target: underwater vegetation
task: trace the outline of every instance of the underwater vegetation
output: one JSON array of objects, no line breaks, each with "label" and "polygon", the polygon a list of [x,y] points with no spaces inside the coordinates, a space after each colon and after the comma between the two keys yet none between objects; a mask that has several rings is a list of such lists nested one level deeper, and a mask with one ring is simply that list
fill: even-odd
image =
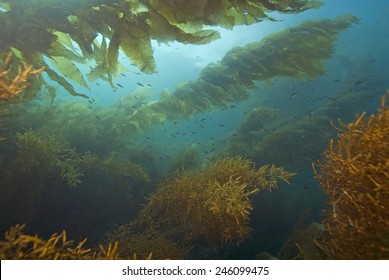
[{"label": "underwater vegetation", "polygon": [[98,252],[83,247],[86,240],[81,241],[76,247],[71,241],[67,241],[66,232],[53,235],[46,241],[35,236],[30,236],[22,233],[24,226],[14,226],[6,233],[5,238],[0,244],[1,255],[3,259],[58,259],[123,258],[127,259],[150,258],[152,252],[153,258],[162,259],[170,258],[177,259],[187,258],[191,247],[197,242],[205,242],[210,245],[222,245],[228,243],[238,244],[248,238],[250,231],[248,224],[250,213],[253,209],[251,201],[253,195],[262,190],[273,191],[281,181],[288,183],[295,174],[273,165],[265,165],[257,169],[251,162],[239,157],[221,159],[215,162],[202,171],[178,173],[174,176],[165,179],[151,196],[146,204],[140,211],[138,218],[130,224],[123,224],[108,236],[108,248],[100,246]]},{"label": "underwater vegetation", "polygon": [[[151,85],[141,81],[138,88],[105,107],[79,89],[78,84],[89,91],[90,82],[101,79],[123,92],[125,88],[113,80],[129,76],[118,58],[123,55],[144,74],[157,72],[151,41],[162,43],[206,44],[220,37],[212,26],[230,29],[237,25],[249,25],[262,20],[275,20],[278,13],[298,13],[321,6],[321,2],[305,0],[205,0],[193,1],[171,0],[120,0],[50,1],[0,0],[0,114],[2,140],[0,150],[0,227],[3,232],[9,229],[0,244],[0,257],[6,259],[121,259],[252,258],[259,252],[258,257],[276,257],[282,259],[389,259],[388,222],[388,109],[384,99],[377,115],[366,117],[380,89],[387,84],[379,54],[370,50],[357,58],[344,40],[356,35],[351,31],[337,44],[340,33],[359,21],[354,16],[346,15],[331,19],[313,20],[271,35],[260,41],[231,49],[220,61],[208,65],[191,81],[179,83],[174,89],[155,94]],[[310,164],[319,158],[338,130],[339,135],[313,171]],[[57,84],[78,98],[56,96]],[[324,218],[318,215],[326,201],[322,189],[329,198]],[[294,187],[277,189],[279,185],[290,182],[292,177]],[[28,235],[21,224],[27,224],[30,231],[40,235]],[[349,124],[353,114],[368,111]],[[343,119],[338,126],[330,123],[335,119]],[[322,186],[312,176],[314,171]]]},{"label": "underwater vegetation", "polygon": [[168,239],[158,230],[154,228],[148,228],[143,231],[137,231],[133,224],[126,223],[116,228],[114,231],[108,234],[108,243],[119,242],[118,253],[121,259],[158,259],[156,260],[169,259],[180,260],[189,258],[189,249],[186,245],[179,241],[173,241]]},{"label": "underwater vegetation", "polygon": [[352,122],[348,124],[340,123],[337,128],[339,133],[336,141],[331,140],[329,149],[324,152],[323,159],[318,165],[317,177],[329,200],[324,223],[328,231],[328,239],[322,244],[329,250],[331,258],[340,259],[389,259],[389,253],[389,187],[389,109],[385,103],[385,95],[377,114],[366,117],[364,112]]},{"label": "underwater vegetation", "polygon": [[19,225],[19,224],[10,228],[5,234],[4,239],[0,241],[0,259],[15,259],[20,260],[24,259],[43,260],[78,260],[82,259],[86,260],[91,259],[100,259],[109,260],[118,259],[117,249],[119,243],[109,244],[106,248],[100,244],[99,250],[93,250],[84,246],[87,240],[85,239],[76,245],[73,241],[67,239],[66,230],[59,234],[54,234],[47,240],[42,239],[36,235],[35,236],[29,235],[24,233],[25,225]]},{"label": "underwater vegetation", "polygon": [[[137,196],[141,189],[146,193],[143,189],[150,181],[150,177],[143,168],[127,159],[112,155],[106,156],[89,152],[80,152],[59,134],[45,135],[33,130],[18,133],[13,137],[7,137],[7,141],[3,141],[1,167],[1,215],[2,227],[21,222],[34,226],[37,232],[42,232],[42,227],[49,229],[49,233],[56,232],[66,224],[68,230],[78,238],[85,235],[85,228],[93,224],[95,228],[101,227],[106,228],[113,227],[115,223],[122,222],[124,218],[117,213],[128,211],[127,219],[132,216],[131,212],[143,202],[143,197]],[[48,221],[46,225],[41,225],[42,218]],[[117,215],[108,219],[103,217],[115,215]],[[90,239],[96,237],[89,234]]]},{"label": "underwater vegetation", "polygon": [[45,138],[30,130],[30,131],[16,134],[16,142],[18,149],[18,156],[16,161],[19,166],[20,170],[36,175],[40,173],[43,177],[54,172],[59,172],[60,176],[65,180],[68,186],[75,187],[81,183],[81,178],[86,168],[98,167],[99,156],[89,153],[79,154],[65,142],[57,139],[53,136]]},{"label": "underwater vegetation", "polygon": [[250,230],[248,224],[250,213],[253,208],[251,201],[251,196],[261,190],[272,190],[276,188],[279,182],[288,182],[294,174],[286,171],[282,168],[271,165],[266,165],[256,169],[251,162],[240,157],[233,157],[218,160],[201,171],[193,172],[180,172],[176,175],[163,181],[149,199],[145,207],[141,209],[137,222],[147,229],[149,228],[156,229],[169,239],[190,242],[203,240],[211,244],[221,244],[229,242],[238,243],[246,239],[249,235]]},{"label": "underwater vegetation", "polygon": [[[291,13],[299,13],[308,9],[321,7],[321,3],[317,1],[301,0],[267,1],[269,0],[253,1],[249,0],[185,1],[121,0],[110,1],[106,0],[64,1],[57,0],[43,1],[13,0],[14,1],[1,0],[0,5],[2,9],[0,13],[0,55],[12,51],[17,58],[18,62],[45,68],[45,72],[50,80],[56,82],[72,95],[87,97],[84,93],[80,93],[75,90],[70,81],[76,82],[85,88],[89,89],[84,76],[76,64],[92,62],[91,71],[86,75],[90,82],[100,78],[107,81],[114,87],[112,80],[120,71],[126,69],[118,62],[119,48],[130,59],[131,63],[145,73],[154,73],[156,70],[151,41],[166,42],[176,41],[187,44],[206,44],[220,37],[217,31],[203,28],[207,26],[219,26],[230,29],[237,25],[249,25],[265,19],[272,20],[270,12]],[[41,87],[45,87],[54,98],[56,89],[43,78],[35,81],[34,89],[38,92]]]},{"label": "underwater vegetation", "polygon": [[234,48],[228,52],[219,63],[212,63],[206,66],[199,74],[198,79],[177,85],[173,92],[165,90],[161,93],[159,101],[150,101],[123,117],[121,126],[132,131],[144,131],[153,124],[160,124],[168,120],[176,121],[182,118],[187,118],[199,112],[207,111],[217,108],[227,108],[230,102],[239,102],[249,97],[249,89],[255,88],[255,81],[263,81],[278,76],[284,76],[299,79],[315,77],[324,73],[324,60],[330,58],[334,50],[335,41],[340,33],[358,21],[355,17],[349,15],[330,20],[315,20],[304,23],[295,28],[290,28],[269,36],[258,42],[251,43],[245,46]]},{"label": "underwater vegetation", "polygon": [[131,178],[133,183],[146,183],[150,181],[148,174],[138,165],[133,163],[128,160],[119,159],[112,156],[107,158],[102,159],[97,155],[89,152],[79,153],[64,140],[54,136],[44,137],[34,131],[30,130],[23,133],[16,133],[16,143],[18,151],[18,155],[14,162],[18,165],[18,170],[30,173],[35,175],[40,174],[44,177],[51,173],[58,172],[68,186],[75,187],[82,183],[81,178],[88,169],[99,169],[105,171],[116,180],[119,185],[128,185],[129,181],[122,178]]},{"label": "underwater vegetation", "polygon": [[329,258],[328,253],[318,242],[323,240],[326,233],[324,225],[317,223],[312,223],[305,228],[301,229],[296,229],[290,239],[288,239],[278,252],[276,256],[272,256],[272,255],[266,252],[262,252],[257,254],[256,259],[275,259],[290,260],[294,259],[305,260],[320,260]]},{"label": "underwater vegetation", "polygon": [[5,58],[0,60],[0,106],[4,105],[4,101],[8,103],[13,101],[24,89],[26,89],[29,83],[28,80],[31,80],[32,77],[41,73],[44,69],[44,67],[33,71],[33,67],[24,65],[25,66],[18,65],[16,69],[11,69],[12,52],[9,52]]},{"label": "underwater vegetation", "polygon": [[[345,121],[351,121],[352,118],[348,112],[359,112],[363,111],[363,107],[369,98],[376,95],[375,85],[383,82],[385,77],[371,77],[373,72],[369,70],[365,63],[359,62],[347,75],[346,79],[358,77],[366,84],[362,87],[353,83],[347,84],[338,91],[334,97],[329,98],[323,105],[308,114],[304,114],[300,117],[294,118],[286,114],[278,108],[259,106],[252,109],[248,114],[240,126],[232,136],[229,141],[226,153],[231,156],[236,155],[241,155],[253,161],[257,164],[264,164],[269,161],[273,162],[278,165],[286,166],[292,164],[303,164],[310,163],[319,159],[328,142],[331,138],[336,136],[336,132],[331,125],[331,120],[341,119]],[[282,91],[292,87],[294,82],[290,81],[286,81],[284,86],[279,85]]]}]

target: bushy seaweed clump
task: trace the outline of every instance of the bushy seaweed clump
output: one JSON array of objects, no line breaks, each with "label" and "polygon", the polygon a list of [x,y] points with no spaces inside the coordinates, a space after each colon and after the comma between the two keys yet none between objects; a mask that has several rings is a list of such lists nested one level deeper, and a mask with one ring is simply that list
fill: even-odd
[{"label": "bushy seaweed clump", "polygon": [[200,172],[183,172],[165,180],[151,197],[149,201],[141,211],[138,222],[148,228],[155,228],[173,240],[184,240],[192,242],[196,240],[205,240],[210,243],[221,244],[227,242],[239,243],[247,238],[249,234],[248,222],[250,213],[253,208],[251,204],[251,196],[260,190],[270,190],[275,188],[280,181],[288,182],[294,174],[273,166],[263,166],[256,170],[252,163],[242,158],[235,157],[219,160]]},{"label": "bushy seaweed clump", "polygon": [[317,175],[322,187],[329,198],[329,202],[324,223],[328,230],[328,240],[322,245],[328,248],[332,258],[339,259],[389,259],[389,208],[389,167],[388,163],[389,153],[389,110],[383,98],[378,114],[366,118],[364,113],[353,122],[348,124],[340,123],[338,138],[335,142],[331,140],[330,147],[324,154],[322,162],[318,165],[320,169]]},{"label": "bushy seaweed clump", "polygon": [[31,174],[45,176],[49,174],[58,173],[70,187],[75,187],[80,184],[85,169],[98,167],[99,160],[98,156],[90,153],[78,154],[69,144],[54,137],[43,137],[31,130],[26,132],[17,134],[16,137],[18,150],[17,165],[20,170]]}]

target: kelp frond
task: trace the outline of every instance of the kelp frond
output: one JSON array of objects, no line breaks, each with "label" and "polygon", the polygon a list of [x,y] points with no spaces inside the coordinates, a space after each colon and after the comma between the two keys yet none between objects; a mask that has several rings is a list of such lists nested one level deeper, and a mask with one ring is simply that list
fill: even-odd
[{"label": "kelp frond", "polygon": [[[256,1],[248,0],[219,0],[183,1],[125,0],[105,1],[100,0],[68,1],[51,0],[47,1],[37,1],[16,0],[12,1],[0,1],[7,7],[0,14],[0,46],[0,55],[11,49],[19,53],[19,59],[28,65],[43,66],[50,79],[58,83],[73,95],[85,97],[85,94],[77,92],[69,81],[69,79],[89,89],[76,63],[86,63],[90,60],[96,64],[87,76],[92,79],[101,78],[112,84],[112,77],[116,75],[120,66],[117,58],[120,48],[135,66],[145,73],[153,73],[157,71],[150,40],[162,42],[178,41],[187,44],[206,44],[220,37],[217,31],[205,29],[205,26],[219,26],[230,29],[234,26],[243,24],[248,25],[267,19],[271,20],[270,13],[274,12],[287,13],[298,13],[308,9],[319,7],[318,1],[298,0],[271,1],[267,0]],[[100,48],[96,42],[99,37],[109,40],[109,45],[103,43]],[[38,84],[37,89],[45,85],[44,81],[34,81]],[[51,65],[45,65],[46,59],[51,60]],[[81,49],[82,55],[79,54],[76,45]]]},{"label": "kelp frond", "polygon": [[110,260],[119,258],[117,253],[118,247],[118,241],[113,244],[109,243],[106,248],[100,244],[99,250],[93,250],[90,248],[85,247],[86,239],[76,244],[72,240],[68,240],[67,237],[66,230],[59,234],[55,233],[47,240],[42,239],[36,235],[32,236],[24,233],[25,225],[21,225],[17,224],[9,229],[5,234],[5,239],[0,241],[0,258],[3,260],[7,259],[26,260],[68,260],[91,259],[103,259]]}]

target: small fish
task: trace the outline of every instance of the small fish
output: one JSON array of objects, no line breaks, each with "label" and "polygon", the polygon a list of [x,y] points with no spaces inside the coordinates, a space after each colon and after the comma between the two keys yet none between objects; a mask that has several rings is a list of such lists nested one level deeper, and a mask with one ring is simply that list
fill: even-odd
[{"label": "small fish", "polygon": [[231,105],[230,108],[236,108],[236,106],[235,105]]},{"label": "small fish", "polygon": [[137,85],[144,87],[144,85],[142,83],[138,82],[137,81]]},{"label": "small fish", "polygon": [[120,73],[121,76],[125,77],[127,76],[123,73]]},{"label": "small fish", "polygon": [[95,84],[98,86],[100,86],[100,84],[98,83]]},{"label": "small fish", "polygon": [[222,124],[218,124],[219,127],[224,127],[224,125]]},{"label": "small fish", "polygon": [[92,106],[88,106],[89,109],[93,110],[93,107]]},{"label": "small fish", "polygon": [[358,81],[353,84],[356,86],[361,84],[364,82],[361,80]]},{"label": "small fish", "polygon": [[151,87],[152,85],[148,83],[147,82],[147,86]]},{"label": "small fish", "polygon": [[335,79],[334,82],[340,82],[340,80],[339,79]]},{"label": "small fish", "polygon": [[376,59],[373,59],[368,62],[371,63],[372,63],[376,61]]},{"label": "small fish", "polygon": [[93,101],[89,99],[88,98],[88,103],[93,104]]},{"label": "small fish", "polygon": [[116,83],[117,86],[121,88],[123,88],[123,85],[122,85],[118,83]]},{"label": "small fish", "polygon": [[206,120],[207,119],[203,118],[199,121],[202,122]]}]

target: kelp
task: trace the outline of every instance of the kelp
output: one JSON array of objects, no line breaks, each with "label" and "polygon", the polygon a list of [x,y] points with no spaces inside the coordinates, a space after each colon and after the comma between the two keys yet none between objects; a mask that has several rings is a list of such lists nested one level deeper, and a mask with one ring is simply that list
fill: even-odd
[{"label": "kelp", "polygon": [[321,186],[329,199],[324,224],[328,232],[328,237],[321,245],[328,249],[332,258],[339,259],[389,259],[389,221],[388,217],[389,189],[389,166],[388,162],[389,152],[389,109],[385,102],[385,97],[389,96],[389,90],[387,96],[382,97],[381,105],[377,114],[367,117],[365,112],[360,115],[352,122],[347,124],[340,122],[337,128],[339,132],[335,141],[331,139],[329,147],[323,154],[323,158],[314,169]]},{"label": "kelp", "polygon": [[113,243],[117,241],[120,245],[118,249],[119,256],[123,259],[129,260],[144,259],[155,259],[159,260],[168,259],[170,260],[175,259],[187,259],[189,249],[178,243],[180,242],[174,242],[164,237],[163,234],[154,228],[149,228],[144,232],[138,233],[132,223],[126,223],[116,228],[112,233],[108,234],[108,242]]},{"label": "kelp", "polygon": [[46,176],[51,173],[58,173],[68,186],[75,187],[81,184],[81,179],[86,169],[97,166],[99,160],[98,156],[87,153],[82,154],[78,153],[66,142],[53,136],[49,137],[43,137],[31,130],[23,133],[18,133],[16,136],[16,142],[18,149],[18,157],[16,158],[17,168],[21,171],[30,174],[41,174],[41,176]]},{"label": "kelp", "polygon": [[0,106],[10,102],[14,102],[16,97],[18,97],[28,86],[34,76],[39,74],[45,69],[43,68],[34,70],[33,66],[21,65],[16,65],[11,63],[13,57],[13,53],[9,52],[4,58],[0,58]]},{"label": "kelp", "polygon": [[113,178],[118,185],[123,187],[132,188],[138,184],[140,185],[150,181],[148,174],[144,171],[142,167],[127,160],[122,160],[112,156],[103,159],[96,154],[88,152],[80,153],[67,142],[58,136],[52,136],[44,137],[35,131],[31,130],[16,135],[16,142],[18,150],[18,155],[15,160],[16,166],[15,168],[22,172],[29,174],[39,175],[46,178],[48,174],[56,174],[65,181],[68,186],[72,187],[76,187],[82,184],[82,178],[86,172],[91,169],[98,169],[104,171]]},{"label": "kelp", "polygon": [[26,227],[27,226],[18,224],[9,229],[5,234],[4,239],[0,241],[0,258],[3,260],[7,259],[18,260],[77,260],[82,259],[86,260],[97,259],[111,260],[119,258],[118,251],[118,242],[110,243],[106,246],[100,245],[98,250],[94,250],[85,246],[87,239],[85,239],[77,244],[73,240],[69,240],[65,230],[59,234],[57,233],[52,234],[49,239],[45,240],[35,235],[29,235],[24,232]]},{"label": "kelp", "polygon": [[258,42],[251,43],[242,47],[237,47],[229,51],[219,63],[212,63],[206,66],[199,74],[198,79],[180,84],[171,93],[167,89],[161,93],[159,101],[145,104],[123,119],[125,125],[136,131],[146,130],[152,124],[160,124],[167,120],[176,120],[183,117],[187,118],[199,112],[210,110],[216,108],[227,108],[230,102],[238,102],[248,98],[250,89],[255,87],[255,81],[263,81],[278,76],[284,76],[296,79],[302,79],[315,77],[324,73],[324,60],[329,58],[334,51],[336,39],[340,33],[358,20],[353,16],[347,15],[331,20],[325,19],[306,22],[295,28],[290,28],[269,36]]},{"label": "kelp", "polygon": [[[252,109],[240,126],[231,137],[228,144],[227,155],[241,155],[259,164],[264,164],[268,162],[273,162],[278,165],[299,164],[307,164],[318,159],[321,155],[331,137],[335,137],[336,132],[331,125],[331,120],[341,119],[345,121],[351,121],[353,116],[349,113],[364,111],[366,103],[371,97],[376,95],[376,85],[384,82],[386,78],[377,73],[367,61],[363,59],[356,62],[344,78],[344,84],[340,90],[335,93],[324,102],[322,106],[311,112],[302,115],[299,106],[293,116],[278,108],[273,108],[260,106]],[[278,79],[278,88],[275,94],[285,92],[298,92],[298,99],[303,99],[308,96],[313,101],[318,98],[310,95],[310,89],[301,88],[294,80],[285,80],[283,85]],[[317,90],[318,96],[328,95],[327,89],[319,87]],[[363,86],[354,81],[363,81]],[[290,99],[290,95],[283,96]],[[271,89],[265,94],[270,94]]]},{"label": "kelp", "polygon": [[250,230],[248,223],[250,214],[253,209],[252,202],[252,196],[260,190],[272,190],[281,182],[288,182],[296,174],[286,171],[282,167],[264,166],[258,169],[249,161],[240,157],[232,157],[218,160],[200,171],[192,172],[185,171],[166,179],[151,196],[148,202],[141,211],[139,217],[135,223],[146,229],[156,229],[167,238],[174,240],[180,240],[190,243],[201,240],[206,240],[209,244],[218,245],[230,242],[239,243],[248,238]]},{"label": "kelp", "polygon": [[[155,73],[156,69],[151,42],[154,39],[160,42],[178,41],[186,44],[206,44],[220,37],[217,31],[203,28],[207,26],[219,26],[230,29],[237,25],[249,25],[265,19],[273,19],[268,15],[273,12],[288,13],[297,13],[320,6],[320,2],[305,0],[285,0],[276,2],[267,0],[255,1],[248,0],[188,1],[121,0],[110,1],[106,0],[62,1],[56,0],[42,1],[15,0],[11,1],[1,0],[0,4],[3,10],[0,14],[0,55],[12,50],[20,53],[20,61],[40,67],[45,65],[33,63],[38,61],[43,62],[47,58],[53,59],[57,66],[63,62],[70,66],[56,67],[59,73],[54,74],[51,64],[45,67],[50,79],[58,83],[73,95],[85,96],[85,94],[76,92],[67,79],[75,81],[88,89],[84,80],[74,62],[85,63],[92,60],[96,65],[87,76],[93,79],[102,78],[112,83],[112,77],[116,75],[120,66],[117,58],[120,48],[135,66],[145,73]],[[41,80],[35,88],[38,89],[46,84]],[[103,43],[99,48],[98,36],[103,37]],[[107,38],[109,45],[104,42]],[[80,56],[78,48],[82,52]]]}]

